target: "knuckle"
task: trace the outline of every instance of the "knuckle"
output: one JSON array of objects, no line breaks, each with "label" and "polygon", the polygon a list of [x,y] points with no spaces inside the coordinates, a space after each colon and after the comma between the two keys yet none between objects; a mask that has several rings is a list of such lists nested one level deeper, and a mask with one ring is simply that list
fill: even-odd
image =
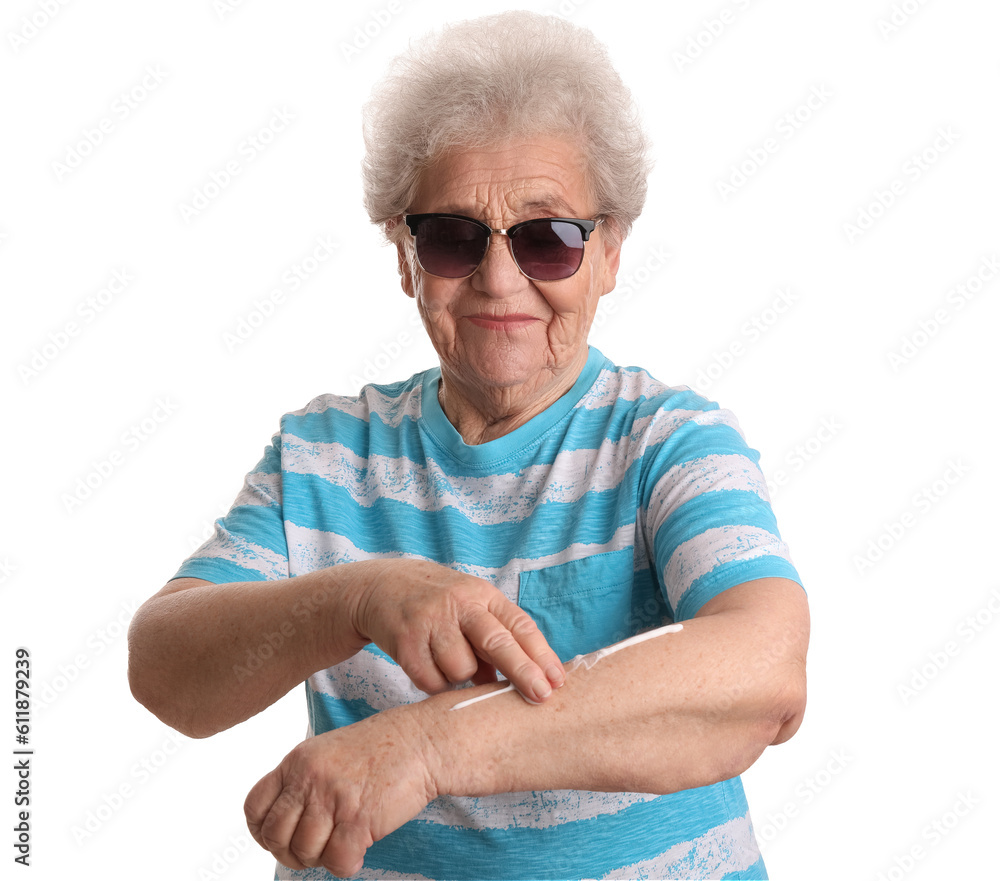
[{"label": "knuckle", "polygon": [[449,683],[442,678],[436,678],[434,679],[412,680],[418,689],[428,695],[435,695],[443,692],[449,690]]},{"label": "knuckle", "polygon": [[436,675],[428,669],[426,664],[408,661],[401,657],[399,663],[404,672],[417,688],[426,693],[432,694],[446,687],[442,677]]},{"label": "knuckle", "polygon": [[295,746],[286,758],[286,766],[284,770],[282,791],[274,805],[302,802],[306,801],[309,794],[317,783],[321,781],[321,756],[316,753],[311,742],[307,740]]},{"label": "knuckle", "polygon": [[248,827],[253,834],[258,831],[262,821],[261,811],[258,809],[252,796],[248,796],[244,804],[244,813]]},{"label": "knuckle", "polygon": [[457,661],[442,662],[440,666],[448,682],[454,684],[465,682],[473,677],[478,669],[478,665],[475,661],[463,660]]},{"label": "knuckle", "polygon": [[283,847],[284,843],[274,833],[274,822],[265,821],[260,830],[260,841],[267,850],[272,852]]},{"label": "knuckle", "polygon": [[459,682],[463,682],[469,679],[475,674],[478,669],[478,661],[474,658],[466,658],[458,663],[454,664],[452,671],[453,675],[453,681]]},{"label": "knuckle", "polygon": [[422,670],[424,666],[422,647],[412,639],[406,638],[399,642],[394,656],[401,667],[411,676]]},{"label": "knuckle", "polygon": [[354,868],[356,861],[352,861],[341,857],[335,857],[326,860],[322,863],[323,867],[337,878],[347,878],[352,877],[357,874]]},{"label": "knuckle", "polygon": [[518,608],[517,612],[512,617],[510,628],[510,632],[516,637],[524,638],[533,636],[539,632],[537,626],[531,617],[525,612]]},{"label": "knuckle", "polygon": [[490,656],[503,653],[516,645],[516,641],[510,630],[502,628],[493,631],[486,635],[482,647]]}]

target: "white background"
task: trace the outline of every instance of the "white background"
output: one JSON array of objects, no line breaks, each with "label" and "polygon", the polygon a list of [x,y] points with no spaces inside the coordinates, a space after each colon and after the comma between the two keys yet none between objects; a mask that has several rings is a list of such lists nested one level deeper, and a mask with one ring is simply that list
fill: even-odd
[{"label": "white background", "polygon": [[[642,365],[668,384],[694,386],[736,412],[772,483],[778,520],[809,591],[813,615],[809,713],[796,738],[765,753],[744,780],[772,879],[985,877],[993,870],[998,772],[993,744],[1000,582],[989,562],[998,524],[995,396],[998,232],[998,6],[988,0],[849,0],[827,5],[775,0],[651,4],[633,0],[533,3],[593,29],[605,42],[643,110],[657,156],[646,209],[624,251],[620,289],[608,297],[591,340],[617,363]],[[72,2],[47,15],[41,2],[16,0],[0,12],[0,263],[4,489],[0,538],[0,654],[9,679],[0,743],[12,751],[14,647],[29,646],[33,665],[32,866],[9,877],[55,878],[256,879],[271,877],[274,862],[247,839],[241,808],[246,793],[305,733],[303,697],[299,689],[255,719],[206,741],[176,737],[129,696],[125,627],[135,607],[162,586],[231,501],[285,412],[324,392],[353,392],[366,368],[382,382],[433,364],[433,351],[412,332],[412,305],[399,290],[393,255],[367,221],[359,201],[360,109],[373,83],[408,39],[442,22],[522,4],[400,0],[396,3],[245,2],[241,4]],[[338,247],[296,291],[281,281],[324,236]],[[233,159],[241,170],[193,217],[181,211]],[[250,162],[246,141],[281,111],[294,117]],[[0,796],[3,863],[12,866],[13,796]],[[99,312],[86,306],[119,272],[131,279]],[[277,288],[286,296],[264,322],[250,313]],[[242,320],[256,322],[248,339],[226,345]],[[762,164],[752,158],[768,137],[777,148]],[[955,288],[981,272],[966,300]],[[768,311],[782,290],[791,305]],[[750,172],[741,186],[732,165]]]}]

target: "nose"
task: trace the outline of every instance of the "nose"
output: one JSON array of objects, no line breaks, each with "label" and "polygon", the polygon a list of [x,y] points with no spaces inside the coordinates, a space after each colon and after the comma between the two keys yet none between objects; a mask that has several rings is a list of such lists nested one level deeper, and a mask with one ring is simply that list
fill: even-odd
[{"label": "nose", "polygon": [[512,295],[523,289],[528,280],[521,272],[514,260],[510,247],[510,240],[505,234],[493,233],[485,256],[477,269],[470,279],[475,289],[494,297],[504,297]]}]

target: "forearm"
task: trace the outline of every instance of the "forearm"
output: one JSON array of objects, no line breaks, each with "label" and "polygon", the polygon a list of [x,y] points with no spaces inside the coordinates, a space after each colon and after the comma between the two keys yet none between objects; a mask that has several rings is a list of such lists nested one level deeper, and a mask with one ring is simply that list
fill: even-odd
[{"label": "forearm", "polygon": [[277,581],[198,585],[171,592],[173,583],[141,606],[129,630],[129,680],[135,697],[162,720],[190,736],[208,736],[243,721],[273,703],[313,673],[351,657],[368,641],[352,628],[352,606],[356,603],[370,564],[352,563],[321,570],[299,577]]},{"label": "forearm", "polygon": [[771,743],[780,742],[796,729],[804,708],[804,669],[809,613],[799,585],[778,577],[743,583],[718,595],[678,632],[651,638],[614,652],[591,667],[577,667],[544,703],[532,706],[513,691],[454,710],[455,705],[503,687],[495,683],[394,707],[347,726],[304,740],[252,788],[244,807],[253,837],[286,865],[296,869],[322,865],[342,878],[356,874],[370,845],[411,819],[439,795],[479,796],[508,792],[570,789],[667,793],[706,785],[738,775]]},{"label": "forearm", "polygon": [[807,633],[784,630],[782,622],[761,614],[750,623],[745,615],[723,612],[684,622],[684,630],[636,645],[605,658],[589,669],[579,668],[569,673],[565,684],[542,706],[530,706],[513,692],[449,713],[448,707],[478,693],[469,691],[433,698],[425,708],[431,750],[441,765],[442,792],[458,795],[481,795],[507,791],[570,789],[667,793],[729,779],[748,768],[768,744],[786,738],[797,727],[804,704],[804,658]]}]

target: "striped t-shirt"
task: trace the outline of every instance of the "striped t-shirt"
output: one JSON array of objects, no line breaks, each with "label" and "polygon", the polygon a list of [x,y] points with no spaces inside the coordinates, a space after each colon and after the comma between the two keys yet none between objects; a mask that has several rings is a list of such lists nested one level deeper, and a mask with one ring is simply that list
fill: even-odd
[{"label": "striped t-shirt", "polygon": [[[176,575],[221,582],[280,579],[347,562],[384,557],[426,559],[487,579],[530,614],[564,662],[652,627],[693,617],[705,602],[731,586],[766,576],[799,579],[778,532],[755,451],[747,446],[733,416],[686,388],[667,388],[639,368],[618,368],[592,347],[585,368],[570,391],[541,414],[498,440],[467,446],[438,404],[439,369],[432,369],[397,384],[365,387],[357,397],[322,396],[287,416],[214,536],[187,560]],[[766,878],[739,778],[667,795],[573,791],[514,792],[489,797],[439,797],[414,819],[369,848],[360,878],[396,879]],[[425,698],[387,655],[371,644],[349,660],[311,676],[306,684],[310,734],[320,734],[391,707]],[[278,879],[329,879],[324,870],[294,871],[278,865]]]}]

